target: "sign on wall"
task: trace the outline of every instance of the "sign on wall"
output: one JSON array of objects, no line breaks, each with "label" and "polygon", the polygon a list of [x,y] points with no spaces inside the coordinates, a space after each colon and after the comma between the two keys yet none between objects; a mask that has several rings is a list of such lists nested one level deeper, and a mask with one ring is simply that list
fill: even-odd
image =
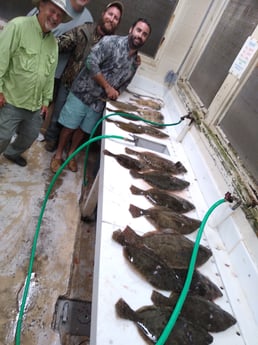
[{"label": "sign on wall", "polygon": [[233,63],[231,67],[229,72],[238,78],[240,78],[246,69],[253,57],[257,51],[258,47],[258,43],[256,39],[251,37],[248,37],[242,48]]}]

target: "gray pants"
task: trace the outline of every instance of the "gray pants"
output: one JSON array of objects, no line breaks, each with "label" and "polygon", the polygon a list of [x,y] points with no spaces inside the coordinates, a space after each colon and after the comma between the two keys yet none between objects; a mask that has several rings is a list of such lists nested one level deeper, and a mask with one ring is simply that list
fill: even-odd
[{"label": "gray pants", "polygon": [[[38,135],[42,124],[42,118],[40,115],[40,109],[34,112],[27,110],[15,107],[7,103],[3,108],[0,109],[0,153],[5,152],[6,154],[14,157],[19,156],[30,147]],[[11,144],[10,142],[15,133],[17,135],[14,141]]]}]

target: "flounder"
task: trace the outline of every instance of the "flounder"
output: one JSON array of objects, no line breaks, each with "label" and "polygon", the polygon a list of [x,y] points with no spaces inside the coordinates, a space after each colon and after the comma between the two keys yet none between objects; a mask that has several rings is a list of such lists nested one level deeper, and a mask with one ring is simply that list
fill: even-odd
[{"label": "flounder", "polygon": [[151,171],[141,172],[141,173],[135,170],[131,169],[130,174],[135,178],[141,178],[151,186],[159,188],[163,190],[175,191],[179,191],[183,190],[189,186],[191,184],[187,181],[183,180],[171,175],[171,174],[159,171]]},{"label": "flounder", "polygon": [[114,107],[120,112],[135,112],[141,117],[152,122],[163,123],[164,118],[163,114],[159,111],[158,110],[146,109],[141,108],[138,104],[138,106],[129,102],[129,103],[118,101],[110,100],[109,98],[108,103],[110,104]]},{"label": "flounder", "polygon": [[159,188],[152,188],[147,190],[143,190],[137,187],[132,185],[130,188],[132,194],[145,196],[153,205],[165,207],[175,212],[181,213],[185,213],[195,209],[195,206],[190,202],[189,201],[174,194],[170,194],[158,189]]},{"label": "flounder", "polygon": [[[120,297],[115,306],[117,315],[121,318],[133,321],[137,326],[140,333],[146,341],[150,341],[151,343],[156,344],[171,315],[169,308],[165,307],[159,307],[152,305],[142,307],[135,311]],[[207,345],[213,342],[213,337],[205,330],[196,326],[184,318],[179,316],[166,342],[166,345]]]},{"label": "flounder", "polygon": [[[183,269],[188,268],[190,261],[194,245],[194,242],[193,242],[184,236],[176,233],[172,234],[168,234],[156,231],[152,231],[147,233],[142,236],[138,235],[134,230],[127,226],[123,231],[119,230],[113,232],[112,238],[123,246],[130,244],[143,245],[149,248],[155,252],[170,268],[176,268]],[[198,267],[205,263],[212,256],[212,252],[207,248],[201,245],[200,244],[196,261],[196,267]]]},{"label": "flounder", "polygon": [[146,134],[153,137],[157,138],[161,138],[161,139],[169,137],[168,134],[165,133],[158,129],[151,126],[143,125],[136,124],[131,122],[116,121],[108,119],[106,121],[114,123],[115,125],[121,129],[131,133],[138,134]]},{"label": "flounder", "polygon": [[140,110],[141,109],[136,109],[135,110],[133,106],[129,106],[127,107],[125,103],[124,106],[118,107],[115,110],[110,108],[107,105],[106,110],[111,111],[124,118],[130,118],[130,120],[135,121],[139,121],[146,120],[152,122],[151,125],[159,128],[165,126],[164,121],[164,117],[162,113],[158,111],[148,110],[144,109]]},{"label": "flounder", "polygon": [[155,110],[159,110],[161,109],[161,105],[160,102],[154,101],[155,100],[144,98],[146,99],[140,98],[130,98],[133,102],[139,105],[144,107],[148,107],[153,109]]},{"label": "flounder", "polygon": [[146,120],[157,123],[158,124],[164,124],[164,115],[159,111],[147,109],[138,109],[138,111],[137,111],[139,115],[140,116]]},{"label": "flounder", "polygon": [[189,234],[196,230],[200,227],[201,222],[200,220],[188,217],[185,215],[176,213],[171,211],[164,207],[152,207],[148,209],[142,209],[134,205],[130,204],[129,210],[133,218],[136,218],[141,216],[145,216],[149,222],[153,224],[158,230],[167,229],[171,229],[176,232],[183,234]]},{"label": "flounder", "polygon": [[[123,254],[128,261],[152,286],[158,289],[180,293],[184,285],[188,270],[186,269],[172,269],[151,249],[143,245],[132,244],[123,246]],[[222,296],[220,289],[207,277],[203,275],[195,268],[189,290],[189,294],[198,295],[210,300],[213,300],[218,297]]]},{"label": "flounder", "polygon": [[126,146],[125,151],[128,154],[137,156],[140,160],[144,160],[147,165],[148,165],[150,169],[161,171],[173,174],[175,175],[178,174],[186,173],[187,171],[183,164],[179,161],[175,163],[172,161],[152,152],[146,151],[144,151],[140,152],[127,147]]},{"label": "flounder", "polygon": [[161,108],[165,106],[164,100],[155,96],[154,96],[143,94],[138,93],[134,91],[132,91],[127,88],[126,88],[125,92],[132,94],[135,98],[140,99],[144,99],[151,100],[155,102],[160,105]]},{"label": "flounder", "polygon": [[[184,317],[195,325],[199,326],[210,332],[220,332],[225,330],[232,326],[236,323],[236,319],[229,313],[213,302],[203,298],[199,296],[193,296],[189,295],[185,299],[180,315]],[[171,313],[173,309],[174,309],[179,298],[179,294],[172,293],[170,297],[166,297],[158,292],[153,290],[151,297],[152,302],[157,306],[162,306],[171,307]]]},{"label": "flounder", "polygon": [[120,101],[116,100],[112,100],[108,99],[108,103],[115,107],[116,108],[118,108],[124,111],[137,111],[139,108],[139,106],[133,105],[133,104]]},{"label": "flounder", "polygon": [[103,152],[104,154],[112,157],[115,158],[118,163],[125,168],[128,169],[140,170],[144,168],[145,167],[144,163],[136,159],[131,159],[133,158],[129,156],[124,154],[116,154],[112,153],[106,149],[104,149]]}]

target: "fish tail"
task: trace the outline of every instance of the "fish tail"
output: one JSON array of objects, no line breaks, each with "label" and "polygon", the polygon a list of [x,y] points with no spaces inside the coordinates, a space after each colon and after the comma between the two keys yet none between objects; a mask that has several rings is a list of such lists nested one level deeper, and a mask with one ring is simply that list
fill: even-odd
[{"label": "fish tail", "polygon": [[124,245],[125,241],[124,243],[124,236],[121,230],[119,229],[115,231],[114,231],[112,235],[112,239],[119,243],[119,244]]},{"label": "fish tail", "polygon": [[133,185],[131,185],[130,189],[132,194],[139,195],[143,194],[143,191],[139,188]]},{"label": "fish tail", "polygon": [[175,163],[175,166],[178,170],[179,171],[182,173],[186,173],[187,171],[187,170],[184,166],[180,161],[179,161]]},{"label": "fish tail", "polygon": [[140,236],[136,234],[136,233],[131,227],[127,226],[126,227],[123,232],[124,236],[124,241],[126,245],[128,243],[133,244],[139,242],[140,238]]},{"label": "fish tail", "polygon": [[104,154],[110,156],[114,157],[115,155],[111,153],[111,152],[106,149],[104,149],[103,152]]},{"label": "fish tail", "polygon": [[129,210],[132,215],[133,218],[135,218],[139,217],[143,215],[143,210],[139,208],[134,205],[130,204]]},{"label": "fish tail", "polygon": [[115,308],[118,315],[120,317],[124,319],[129,319],[127,320],[135,321],[135,313],[125,301],[124,301],[121,297],[115,305]]}]

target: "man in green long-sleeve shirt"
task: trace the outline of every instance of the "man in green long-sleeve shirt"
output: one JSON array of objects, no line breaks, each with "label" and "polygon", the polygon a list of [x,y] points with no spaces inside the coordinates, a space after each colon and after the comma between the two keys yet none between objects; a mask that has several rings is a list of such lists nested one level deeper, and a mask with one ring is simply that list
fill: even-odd
[{"label": "man in green long-sleeve shirt", "polygon": [[[12,20],[6,25],[0,36],[0,50],[1,54],[0,65],[0,153],[4,152],[4,156],[9,160],[21,166],[25,166],[28,162],[20,155],[30,147],[38,135],[42,122],[42,114],[48,115],[48,105],[52,99],[55,70],[57,65],[58,55],[58,49],[56,40],[51,31],[62,22],[67,21],[71,19],[65,7],[65,0],[41,0],[37,1],[39,12],[37,15],[30,17],[19,17]],[[15,140],[11,143],[11,138],[17,133]]]}]

